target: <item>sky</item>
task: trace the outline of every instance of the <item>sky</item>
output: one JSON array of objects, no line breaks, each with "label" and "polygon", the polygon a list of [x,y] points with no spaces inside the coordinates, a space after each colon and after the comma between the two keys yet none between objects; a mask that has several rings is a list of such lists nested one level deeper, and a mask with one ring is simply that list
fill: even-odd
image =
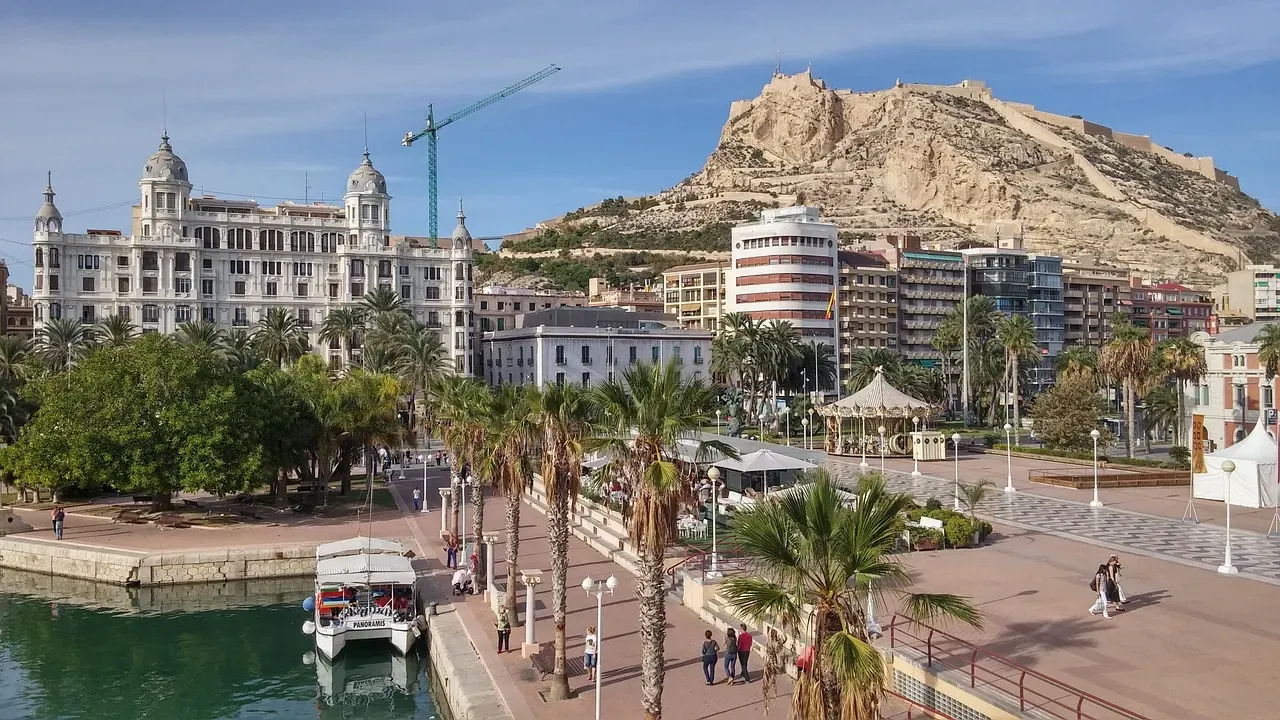
[{"label": "sky", "polygon": [[421,128],[429,102],[440,119],[554,63],[561,72],[440,131],[439,190],[442,235],[450,231],[462,196],[473,235],[498,237],[606,197],[643,195],[663,190],[700,169],[716,142],[732,101],[757,96],[780,58],[783,72],[811,70],[831,87],[873,91],[903,82],[954,83],[969,77],[986,81],[996,96],[1146,135],[1180,152],[1207,155],[1241,180],[1242,190],[1280,210],[1280,3],[1271,0],[1083,0],[1029,3],[1024,0],[763,1],[755,0],[482,0],[470,3],[298,0],[204,2],[48,0],[42,3],[0,2],[0,248],[15,282],[30,290],[32,226],[49,170],[67,231],[128,228],[129,203],[137,201],[142,166],[166,127],[175,151],[186,161],[195,192],[254,198],[266,206],[283,199],[337,200],[365,145],[390,186],[393,233],[427,234],[426,145],[400,146],[404,133]]}]

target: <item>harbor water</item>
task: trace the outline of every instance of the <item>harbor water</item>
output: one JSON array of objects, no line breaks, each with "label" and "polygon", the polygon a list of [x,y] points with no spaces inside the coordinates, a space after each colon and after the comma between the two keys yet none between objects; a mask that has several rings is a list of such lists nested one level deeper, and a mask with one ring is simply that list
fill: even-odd
[{"label": "harbor water", "polygon": [[388,645],[367,649],[354,644],[333,664],[315,657],[312,638],[299,631],[306,616],[299,604],[312,590],[311,580],[272,581],[158,588],[119,588],[0,569],[0,720],[201,720],[219,718],[368,718],[374,720],[445,720],[433,702],[424,645],[408,658],[396,655]]}]

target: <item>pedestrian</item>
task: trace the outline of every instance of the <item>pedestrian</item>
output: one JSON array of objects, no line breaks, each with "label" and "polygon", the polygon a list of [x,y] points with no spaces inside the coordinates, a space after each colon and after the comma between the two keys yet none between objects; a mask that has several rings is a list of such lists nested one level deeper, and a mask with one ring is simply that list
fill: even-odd
[{"label": "pedestrian", "polygon": [[63,531],[65,519],[65,513],[62,507],[57,505],[53,508],[52,515],[52,522],[55,539],[59,540],[63,540]]},{"label": "pedestrian", "polygon": [[422,498],[421,489],[415,487],[412,493],[414,510],[419,512],[422,508]]},{"label": "pedestrian", "polygon": [[510,652],[509,643],[511,629],[508,608],[504,603],[499,609],[496,622],[498,641],[498,646],[497,653]]},{"label": "pedestrian", "polygon": [[1110,556],[1107,565],[1109,578],[1111,587],[1114,588],[1114,596],[1108,598],[1116,603],[1116,609],[1119,613],[1125,611],[1124,604],[1128,602],[1119,580],[1122,567],[1117,555],[1114,554]]},{"label": "pedestrian", "polygon": [[753,642],[753,638],[745,624],[740,624],[737,636],[737,646],[736,648],[740,677],[744,683],[749,683],[748,663]]},{"label": "pedestrian", "polygon": [[710,686],[714,684],[715,678],[715,669],[718,658],[719,646],[713,637],[713,632],[707,629],[704,636],[705,638],[701,648],[703,669],[706,681],[706,685]]},{"label": "pedestrian", "polygon": [[458,569],[458,553],[459,549],[457,536],[451,532],[446,539],[446,566],[451,569]]},{"label": "pedestrian", "polygon": [[737,642],[735,628],[729,627],[727,630],[725,639],[724,668],[726,674],[728,686],[736,684],[736,675],[737,655],[736,650]]},{"label": "pedestrian", "polygon": [[1106,619],[1110,619],[1110,615],[1108,612],[1108,587],[1110,584],[1107,565],[1099,565],[1090,584],[1090,589],[1097,593],[1097,597],[1094,603],[1089,609],[1090,615],[1096,615],[1100,610]]},{"label": "pedestrian", "polygon": [[440,451],[436,451],[434,457],[435,461],[435,465],[438,469],[441,465],[442,456]]},{"label": "pedestrian", "polygon": [[586,670],[588,682],[594,680],[597,666],[597,654],[598,640],[595,626],[589,626],[584,641],[584,669]]}]

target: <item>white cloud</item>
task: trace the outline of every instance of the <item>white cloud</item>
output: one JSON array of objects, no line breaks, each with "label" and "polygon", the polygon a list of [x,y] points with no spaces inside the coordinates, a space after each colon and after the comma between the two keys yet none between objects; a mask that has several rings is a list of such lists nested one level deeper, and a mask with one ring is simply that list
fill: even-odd
[{"label": "white cloud", "polygon": [[[267,139],[301,141],[322,130],[345,125],[357,133],[363,109],[381,137],[416,126],[429,100],[446,113],[554,61],[566,69],[528,93],[592,93],[687,74],[758,64],[763,81],[779,50],[786,70],[828,58],[907,47],[934,54],[958,48],[993,48],[1020,54],[1028,71],[1089,81],[1139,74],[1173,74],[1221,70],[1270,60],[1280,55],[1280,10],[1274,2],[1235,0],[1206,5],[1192,0],[1082,0],[1053,6],[1016,0],[901,0],[895,3],[739,0],[735,2],[544,0],[536,3],[502,0],[481,4],[400,2],[294,2],[218,3],[218,10],[183,4],[44,4],[37,15],[23,13],[27,6],[0,9],[0,44],[10,61],[0,64],[0,158],[0,217],[25,215],[35,208],[45,168],[52,168],[64,207],[92,207],[130,197],[142,161],[163,124],[162,94],[177,147],[209,187],[241,186],[251,176],[254,191],[285,180],[300,187],[303,171],[324,169],[334,154],[290,163]],[[27,239],[26,226],[0,222],[0,235]]]}]

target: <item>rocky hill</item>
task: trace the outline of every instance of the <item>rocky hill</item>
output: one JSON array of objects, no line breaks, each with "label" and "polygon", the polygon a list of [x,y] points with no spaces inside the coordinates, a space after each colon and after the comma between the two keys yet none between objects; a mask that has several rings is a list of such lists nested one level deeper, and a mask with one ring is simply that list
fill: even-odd
[{"label": "rocky hill", "polygon": [[1208,285],[1242,262],[1280,259],[1280,219],[1237,188],[1234,178],[1213,167],[1211,159],[1179,155],[1140,136],[1122,134],[1074,116],[1059,116],[995,98],[981,82],[967,81],[956,86],[902,85],[876,92],[833,90],[807,73],[775,76],[755,100],[734,102],[716,148],[701,171],[655,196],[630,200],[612,199],[543,224],[540,231],[503,244],[506,257],[588,257],[603,249],[689,252],[712,258],[728,250],[728,227],[763,208],[800,202],[821,207],[825,218],[839,224],[849,247],[875,235],[904,231],[921,235],[926,243],[950,247],[966,241],[990,241],[996,233],[1022,232],[1027,249],[1071,256],[1091,256],[1129,266],[1146,275]]}]

